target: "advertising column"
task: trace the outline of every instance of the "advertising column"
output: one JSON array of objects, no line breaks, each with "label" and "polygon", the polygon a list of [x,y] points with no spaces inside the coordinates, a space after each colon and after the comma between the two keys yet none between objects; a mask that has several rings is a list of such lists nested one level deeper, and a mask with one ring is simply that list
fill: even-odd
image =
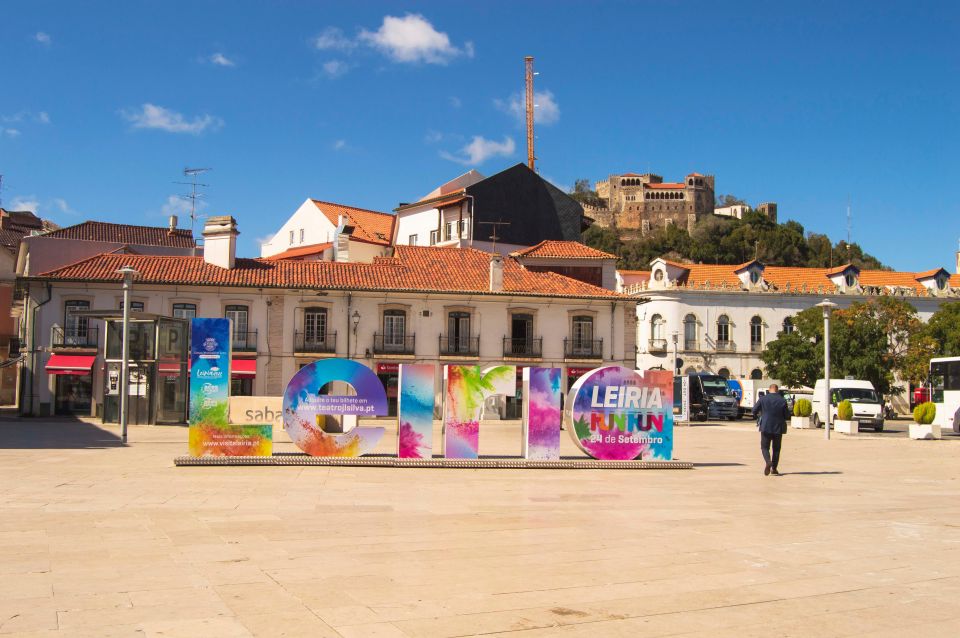
[{"label": "advertising column", "polygon": [[191,456],[270,456],[272,452],[272,424],[240,425],[230,425],[229,420],[230,368],[231,346],[231,327],[229,319],[215,318],[194,318],[192,324],[190,363],[189,446]]}]

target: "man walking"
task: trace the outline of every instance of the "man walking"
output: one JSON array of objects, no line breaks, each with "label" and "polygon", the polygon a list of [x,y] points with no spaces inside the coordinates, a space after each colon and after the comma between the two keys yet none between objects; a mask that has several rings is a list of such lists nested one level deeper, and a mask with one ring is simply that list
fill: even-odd
[{"label": "man walking", "polygon": [[[759,430],[761,434],[761,449],[765,464],[764,475],[774,474],[779,477],[778,466],[782,440],[782,436],[786,431],[786,421],[789,415],[788,407],[785,399],[779,394],[777,384],[772,384],[769,388],[767,393],[757,400],[753,408],[753,415],[757,418]],[[772,444],[772,458],[770,450]]]}]

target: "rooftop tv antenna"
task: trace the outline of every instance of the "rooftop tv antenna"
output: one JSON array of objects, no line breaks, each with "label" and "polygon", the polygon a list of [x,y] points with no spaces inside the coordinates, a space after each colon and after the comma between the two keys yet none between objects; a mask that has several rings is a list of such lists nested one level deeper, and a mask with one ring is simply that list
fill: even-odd
[{"label": "rooftop tv antenna", "polygon": [[531,170],[535,170],[534,133],[534,98],[533,81],[536,74],[533,70],[533,56],[525,56],[525,95],[528,166]]},{"label": "rooftop tv antenna", "polygon": [[214,169],[211,168],[192,168],[186,167],[183,171],[184,176],[192,180],[188,182],[174,182],[176,183],[191,186],[191,190],[190,194],[179,196],[183,199],[190,201],[191,207],[190,211],[191,229],[191,235],[195,234],[195,227],[197,204],[198,200],[202,200],[206,195],[198,191],[198,187],[208,187],[208,184],[198,182],[199,176]]},{"label": "rooftop tv antenna", "polygon": [[4,175],[0,174],[0,208],[2,208],[3,200],[2,202],[3,190],[3,176]]},{"label": "rooftop tv antenna", "polygon": [[497,230],[499,226],[511,226],[510,222],[503,222],[499,220],[495,222],[479,222],[480,225],[488,225],[492,226],[492,232],[489,238],[492,242],[492,252],[496,252],[496,243],[501,237],[497,235]]}]

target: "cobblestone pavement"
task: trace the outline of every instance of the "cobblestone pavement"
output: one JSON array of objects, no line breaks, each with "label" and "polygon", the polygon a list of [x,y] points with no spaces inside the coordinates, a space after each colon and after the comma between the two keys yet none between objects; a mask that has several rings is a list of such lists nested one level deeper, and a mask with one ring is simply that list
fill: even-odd
[{"label": "cobblestone pavement", "polygon": [[[186,428],[132,427],[129,446],[119,446],[116,429],[79,421],[6,420],[0,423],[0,632],[20,636],[263,636],[420,637],[478,635],[529,638],[545,636],[955,636],[960,634],[960,439],[920,442],[891,437],[823,438],[823,431],[791,431],[785,438],[781,477],[763,477],[757,433],[750,422],[676,428],[676,457],[698,463],[693,471],[452,470],[345,467],[173,467],[172,459],[186,451]],[[515,453],[520,449],[517,424],[483,424],[481,453]],[[564,454],[575,453],[566,436]]]}]

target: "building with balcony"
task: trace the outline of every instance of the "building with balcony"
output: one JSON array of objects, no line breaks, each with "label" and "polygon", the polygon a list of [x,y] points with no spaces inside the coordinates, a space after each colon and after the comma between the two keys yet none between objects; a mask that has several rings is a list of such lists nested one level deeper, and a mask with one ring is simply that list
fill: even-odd
[{"label": "building with balcony", "polygon": [[650,271],[619,271],[623,292],[649,299],[648,303],[637,306],[638,367],[671,369],[675,351],[683,373],[712,372],[728,378],[766,378],[761,356],[767,344],[783,332],[792,330],[791,317],[828,297],[842,308],[881,295],[893,295],[905,298],[916,308],[921,319],[926,321],[943,303],[960,299],[960,277],[940,268],[920,273],[866,270],[850,265],[829,269],[767,266],[755,260],[737,266],[688,264],[658,258],[652,262]]},{"label": "building with balcony", "polygon": [[[542,366],[563,368],[565,388],[588,369],[606,364],[635,365],[636,304],[643,300],[550,271],[526,268],[522,256],[504,256],[474,249],[399,245],[368,263],[266,258],[236,258],[236,222],[228,216],[207,218],[203,257],[105,253],[21,279],[26,297],[26,324],[36,328],[28,336],[38,355],[26,364],[34,388],[22,410],[38,415],[70,410],[72,404],[57,400],[60,377],[82,378],[90,397],[87,413],[100,414],[110,386],[109,367],[102,344],[106,320],[98,318],[97,308],[115,311],[121,298],[119,267],[131,265],[138,273],[131,296],[131,311],[148,318],[229,317],[232,322],[232,392],[236,395],[280,396],[290,378],[304,365],[325,357],[344,357],[362,361],[379,375],[395,410],[397,373],[401,362],[434,364],[438,393],[444,364]],[[519,416],[519,393],[507,399],[501,416]],[[160,392],[159,363],[145,382],[146,392]],[[155,414],[163,404],[160,395],[146,401]],[[163,371],[163,382],[173,387],[175,370]],[[549,250],[562,253],[562,245]]]}]

